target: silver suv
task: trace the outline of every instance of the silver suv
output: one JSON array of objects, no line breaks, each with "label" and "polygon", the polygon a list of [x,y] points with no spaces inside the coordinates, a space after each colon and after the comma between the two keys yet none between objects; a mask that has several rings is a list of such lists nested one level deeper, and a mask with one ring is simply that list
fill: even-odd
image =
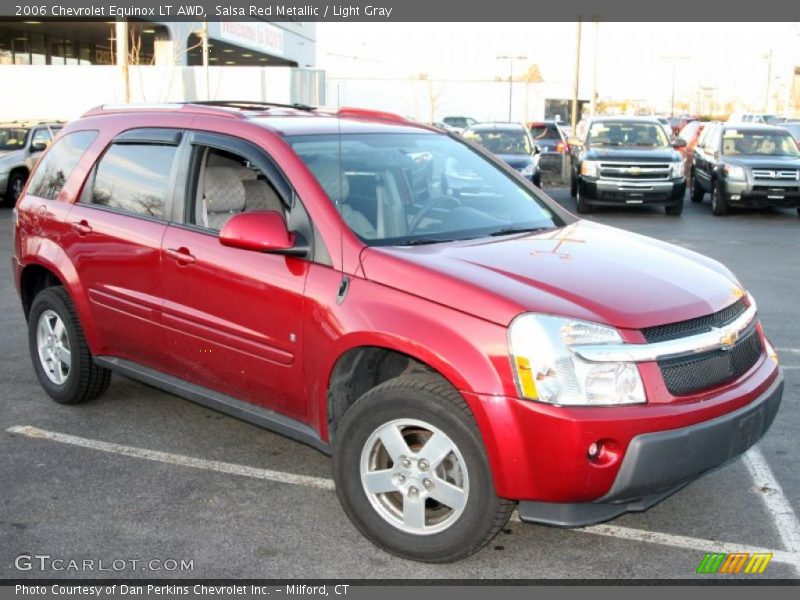
[{"label": "silver suv", "polygon": [[42,153],[47,147],[64,123],[56,121],[18,121],[7,123],[0,123],[0,195],[3,204],[14,205],[23,189],[29,174]]}]

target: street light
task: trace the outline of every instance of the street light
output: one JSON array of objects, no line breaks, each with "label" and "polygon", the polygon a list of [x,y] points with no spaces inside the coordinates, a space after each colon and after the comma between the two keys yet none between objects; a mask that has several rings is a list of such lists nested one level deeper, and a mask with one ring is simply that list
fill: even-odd
[{"label": "street light", "polygon": [[690,60],[690,57],[686,56],[661,56],[660,58],[663,60],[672,60],[672,80],[671,103],[670,116],[674,118],[675,91],[676,67],[677,61],[682,60]]},{"label": "street light", "polygon": [[513,86],[513,64],[514,60],[527,60],[528,57],[523,55],[519,56],[501,55],[496,57],[497,60],[509,60],[509,106],[508,121],[512,122],[512,108]]}]

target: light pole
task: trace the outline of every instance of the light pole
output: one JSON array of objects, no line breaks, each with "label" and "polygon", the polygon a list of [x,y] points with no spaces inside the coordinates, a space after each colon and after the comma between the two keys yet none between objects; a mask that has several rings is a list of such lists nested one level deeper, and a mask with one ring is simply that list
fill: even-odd
[{"label": "light pole", "polygon": [[575,64],[571,113],[571,126],[573,134],[574,135],[576,131],[576,127],[578,119],[578,107],[579,87],[580,65],[581,42],[582,30],[582,20],[580,16],[577,22],[576,37]]},{"label": "light pole", "polygon": [[599,25],[600,23],[598,17],[593,17],[594,26],[594,44],[593,67],[592,94],[591,105],[591,113],[593,116],[597,115],[597,103],[598,99],[597,84],[598,57],[599,35]]},{"label": "light pole", "polygon": [[675,93],[676,71],[676,67],[677,61],[682,60],[689,60],[689,56],[662,56],[661,59],[664,60],[672,60],[672,72],[671,95],[671,100],[670,117],[674,117]]},{"label": "light pole", "polygon": [[513,64],[514,60],[527,60],[527,56],[521,56],[501,55],[496,57],[498,61],[499,60],[509,60],[509,104],[508,121],[511,122],[512,120],[512,109],[513,87]]},{"label": "light pole", "polygon": [[772,48],[764,55],[764,59],[767,60],[767,73],[764,98],[763,111],[765,114],[769,112],[771,84],[772,77],[773,57],[773,50]]}]

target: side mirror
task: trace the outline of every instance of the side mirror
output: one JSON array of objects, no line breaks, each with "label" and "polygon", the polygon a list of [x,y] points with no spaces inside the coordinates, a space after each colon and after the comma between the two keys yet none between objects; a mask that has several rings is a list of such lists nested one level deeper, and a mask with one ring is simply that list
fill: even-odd
[{"label": "side mirror", "polygon": [[534,144],[534,155],[542,154],[541,153],[541,148],[538,144]]},{"label": "side mirror", "polygon": [[672,147],[676,149],[683,148],[687,147],[687,141],[681,138],[677,138],[672,141]]},{"label": "side mirror", "polygon": [[219,234],[219,240],[222,245],[245,250],[293,256],[307,256],[309,249],[307,245],[298,234],[289,232],[282,215],[276,211],[258,211],[237,214],[230,218],[225,224]]},{"label": "side mirror", "polygon": [[35,142],[31,144],[31,151],[36,152],[40,152],[46,150],[47,146],[47,143],[43,142]]}]

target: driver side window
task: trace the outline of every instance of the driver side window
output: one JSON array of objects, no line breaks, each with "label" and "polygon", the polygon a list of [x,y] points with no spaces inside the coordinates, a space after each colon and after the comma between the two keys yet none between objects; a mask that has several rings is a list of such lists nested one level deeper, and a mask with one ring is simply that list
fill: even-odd
[{"label": "driver side window", "polygon": [[231,217],[242,212],[277,210],[286,219],[287,208],[275,188],[261,171],[246,158],[237,154],[216,148],[197,146],[193,201],[190,205],[188,222],[202,228],[218,232]]}]

